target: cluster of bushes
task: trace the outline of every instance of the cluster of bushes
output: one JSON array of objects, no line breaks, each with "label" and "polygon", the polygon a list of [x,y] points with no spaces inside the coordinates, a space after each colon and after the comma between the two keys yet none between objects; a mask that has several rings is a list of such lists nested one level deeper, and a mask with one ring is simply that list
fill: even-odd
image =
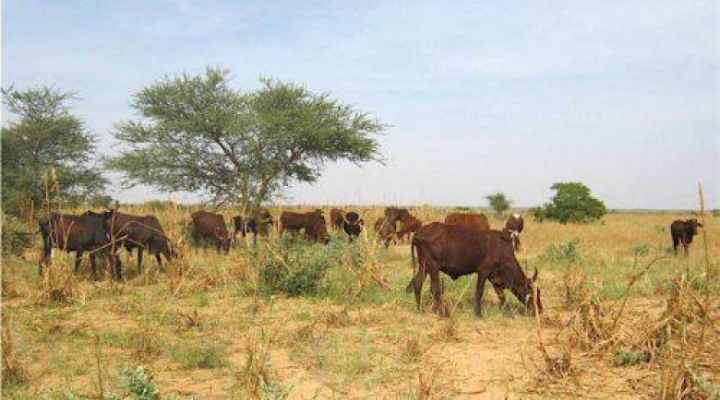
[{"label": "cluster of bushes", "polygon": [[327,245],[315,244],[310,245],[302,239],[294,238],[290,235],[283,235],[275,246],[267,254],[265,261],[259,268],[260,276],[260,292],[267,295],[276,294],[283,294],[289,296],[296,296],[305,295],[312,296],[326,294],[329,288],[327,274],[329,270],[334,269],[346,268],[358,263],[360,259],[360,253],[357,245],[348,245],[344,238],[336,237]]},{"label": "cluster of bushes", "polygon": [[33,234],[28,228],[27,224],[23,224],[20,220],[9,214],[3,212],[1,224],[2,226],[2,251],[3,255],[14,255],[18,256],[22,254],[25,249],[33,246],[34,236]]}]

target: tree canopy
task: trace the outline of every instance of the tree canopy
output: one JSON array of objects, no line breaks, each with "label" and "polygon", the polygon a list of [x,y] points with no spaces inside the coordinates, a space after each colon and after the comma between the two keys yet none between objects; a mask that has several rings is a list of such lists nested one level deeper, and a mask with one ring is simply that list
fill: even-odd
[{"label": "tree canopy", "polygon": [[277,195],[292,182],[315,182],[327,162],[345,160],[358,164],[373,160],[382,161],[376,136],[384,130],[385,125],[348,105],[333,99],[327,94],[315,94],[300,85],[269,79],[261,79],[261,88],[249,93],[230,87],[229,71],[209,68],[203,75],[187,75],[159,80],[134,95],[132,105],[142,118],[118,123],[115,138],[125,146],[117,156],[106,161],[108,166],[123,173],[125,185],[143,184],[170,191],[199,192],[217,203],[237,203],[244,207],[255,207]]},{"label": "tree canopy", "polygon": [[511,202],[505,195],[504,193],[500,192],[486,196],[491,208],[494,210],[497,215],[500,215],[506,211],[510,208]]},{"label": "tree canopy", "polygon": [[556,183],[550,188],[556,192],[549,203],[535,209],[534,214],[536,219],[541,221],[545,219],[556,220],[562,223],[572,222],[581,223],[585,223],[598,220],[603,217],[606,212],[606,208],[603,202],[593,197],[589,188],[580,182],[566,182],[564,183]]},{"label": "tree canopy", "polygon": [[39,87],[21,91],[10,88],[2,90],[4,102],[9,112],[15,117],[14,121],[2,127],[2,197],[4,210],[16,214],[21,214],[28,208],[31,200],[38,208],[46,197],[45,179],[53,168],[59,185],[61,200],[68,202],[93,201],[97,196],[103,197],[106,181],[94,164],[95,138],[85,127],[83,121],[72,113],[68,103],[73,97],[73,93],[65,92],[49,87]]}]

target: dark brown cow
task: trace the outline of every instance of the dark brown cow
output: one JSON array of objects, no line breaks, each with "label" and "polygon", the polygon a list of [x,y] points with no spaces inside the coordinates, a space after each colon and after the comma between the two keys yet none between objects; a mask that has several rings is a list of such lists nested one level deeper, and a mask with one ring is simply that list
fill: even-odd
[{"label": "dark brown cow", "polygon": [[143,251],[147,250],[149,254],[155,255],[159,267],[162,268],[162,263],[161,254],[168,261],[176,256],[170,242],[157,218],[151,215],[143,216],[138,216],[116,212],[114,217],[110,218],[110,227],[111,237],[117,241],[114,249],[120,248],[116,246],[123,246],[130,254],[136,247],[138,250],[137,270],[140,274],[143,256]]},{"label": "dark brown cow", "polygon": [[330,222],[332,227],[339,230],[344,228],[343,227],[343,222],[345,218],[345,214],[343,210],[336,208],[332,208],[334,209],[331,209],[329,214],[330,218]]},{"label": "dark brown cow", "polygon": [[191,214],[193,226],[192,236],[195,244],[206,248],[207,242],[215,242],[218,254],[220,254],[221,249],[227,254],[229,253],[230,239],[225,222],[224,217],[220,214],[211,213],[206,211],[199,211]]},{"label": "dark brown cow", "polygon": [[417,218],[412,216],[409,216],[403,220],[401,228],[397,234],[398,238],[401,242],[405,241],[409,241],[411,234],[417,232],[422,226],[422,221]]},{"label": "dark brown cow", "polygon": [[241,216],[237,216],[233,217],[233,224],[234,230],[233,235],[235,238],[239,234],[243,237],[245,237],[248,231],[254,235],[267,236],[269,232],[268,227],[272,225],[273,221],[271,213],[266,209],[262,209],[257,211],[252,212],[247,221]]},{"label": "dark brown cow", "polygon": [[519,237],[520,233],[522,233],[524,226],[524,220],[522,216],[518,213],[514,213],[507,220],[505,225],[505,229],[510,233],[513,238],[513,244],[516,251],[519,250],[521,245]]},{"label": "dark brown cow", "polygon": [[395,242],[396,233],[396,229],[395,224],[391,223],[389,217],[381,217],[376,220],[374,225],[374,229],[377,235],[379,240],[382,241],[385,247],[389,247],[391,241]]},{"label": "dark brown cow", "polygon": [[452,213],[447,215],[445,219],[445,224],[452,225],[458,225],[468,227],[474,229],[478,231],[490,231],[490,226],[487,218],[484,214],[472,213]]},{"label": "dark brown cow", "polygon": [[362,230],[364,225],[364,221],[360,217],[357,212],[351,211],[346,214],[343,219],[342,223],[342,227],[348,236],[350,241],[359,236]]},{"label": "dark brown cow", "polygon": [[[442,289],[439,272],[443,272],[454,280],[462,276],[478,273],[476,286],[475,313],[481,315],[481,302],[486,279],[490,279],[493,284],[509,289],[528,309],[532,308],[532,284],[537,278],[537,269],[532,279],[526,276],[515,257],[510,236],[506,232],[490,231],[479,231],[463,226],[433,223],[422,227],[414,236],[411,245],[411,254],[414,268],[414,252],[417,251],[418,261],[418,269],[406,290],[414,290],[418,310],[422,310],[421,297],[422,286],[427,274],[431,276],[431,289],[434,299],[434,309],[445,316],[449,313],[442,301]],[[537,294],[538,311],[542,312],[539,288]]]},{"label": "dark brown cow", "polygon": [[325,219],[321,211],[315,209],[315,211],[303,213],[290,212],[286,211],[281,214],[280,221],[280,228],[281,232],[288,231],[298,233],[302,230],[308,239],[326,244],[329,243],[330,239],[327,229]]},{"label": "dark brown cow", "polygon": [[[109,249],[109,228],[108,219],[112,217],[113,212],[109,211],[101,214],[76,216],[53,213],[48,217],[40,218],[38,222],[43,242],[43,251],[39,265],[39,272],[42,276],[43,265],[49,261],[53,247],[69,252],[76,252],[75,273],[79,273],[79,268],[83,253],[88,251],[94,279],[98,279],[95,256],[98,251],[109,260],[112,260]],[[119,259],[115,259],[114,275],[116,279],[121,279],[121,267]]]},{"label": "dark brown cow", "polygon": [[402,208],[389,207],[385,209],[384,214],[390,223],[394,225],[399,221],[403,221],[411,216],[408,209]]},{"label": "dark brown cow", "polygon": [[687,256],[689,246],[692,241],[694,236],[697,235],[697,227],[703,227],[702,223],[697,223],[697,219],[690,219],[686,220],[675,220],[671,225],[670,229],[673,242],[673,248],[676,255],[678,244],[682,244],[682,245]]}]

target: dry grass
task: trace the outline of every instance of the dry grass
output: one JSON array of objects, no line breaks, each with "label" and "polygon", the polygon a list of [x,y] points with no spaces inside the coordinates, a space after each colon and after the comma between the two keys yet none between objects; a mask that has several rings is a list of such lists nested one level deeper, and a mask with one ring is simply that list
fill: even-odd
[{"label": "dry grass", "polygon": [[[645,268],[654,258],[667,256],[669,232],[658,229],[681,215],[645,214],[610,214],[603,223],[578,226],[528,221],[519,260],[539,268],[545,313],[533,321],[513,298],[503,310],[489,289],[483,303],[484,317],[476,318],[467,291],[474,280],[445,281],[451,319],[415,311],[414,299],[402,291],[411,275],[408,246],[381,247],[370,233],[359,239],[357,260],[347,252],[336,253],[344,268],[335,270],[334,294],[292,298],[263,295],[257,268],[276,250],[274,238],[260,240],[257,250],[242,242],[227,256],[193,250],[188,244],[185,223],[194,209],[170,204],[164,208],[134,207],[123,211],[134,214],[156,214],[180,256],[159,273],[153,257],[146,257],[143,275],[126,274],[128,281],[115,283],[106,278],[96,285],[84,275],[72,276],[72,258],[63,254],[52,257],[58,267],[39,279],[36,273],[38,246],[21,258],[6,259],[3,268],[3,318],[13,320],[12,349],[2,355],[37,377],[5,389],[8,398],[33,399],[62,390],[97,393],[99,380],[107,387],[121,365],[133,365],[140,359],[149,364],[163,393],[197,394],[201,399],[262,398],[424,398],[475,396],[482,398],[579,398],[590,392],[597,399],[622,393],[627,399],[656,397],[693,399],[708,395],[720,382],[717,376],[720,332],[716,325],[718,284],[713,283],[705,290],[705,260],[700,241],[692,245],[690,257],[670,257]],[[182,367],[169,353],[186,345],[211,346],[228,360],[211,368]],[[576,238],[581,258],[571,263],[548,257],[548,245],[559,245]],[[720,223],[707,217],[709,261],[714,264],[720,251],[720,239],[713,235]],[[422,206],[411,211],[425,222],[442,220],[448,210]],[[382,208],[359,208],[366,222],[381,214]],[[134,270],[135,263],[122,254],[125,270]],[[649,248],[649,255],[636,256],[639,245]],[[233,211],[220,209],[228,221]],[[501,221],[490,220],[495,228]]]}]

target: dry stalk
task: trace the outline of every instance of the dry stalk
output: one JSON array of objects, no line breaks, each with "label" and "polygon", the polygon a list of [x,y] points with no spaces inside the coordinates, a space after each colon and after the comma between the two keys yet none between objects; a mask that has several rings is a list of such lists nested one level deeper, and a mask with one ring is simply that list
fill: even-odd
[{"label": "dry stalk", "polygon": [[26,382],[29,378],[25,367],[15,358],[13,349],[9,323],[7,319],[3,321],[2,334],[2,385],[11,384],[17,384]]}]

